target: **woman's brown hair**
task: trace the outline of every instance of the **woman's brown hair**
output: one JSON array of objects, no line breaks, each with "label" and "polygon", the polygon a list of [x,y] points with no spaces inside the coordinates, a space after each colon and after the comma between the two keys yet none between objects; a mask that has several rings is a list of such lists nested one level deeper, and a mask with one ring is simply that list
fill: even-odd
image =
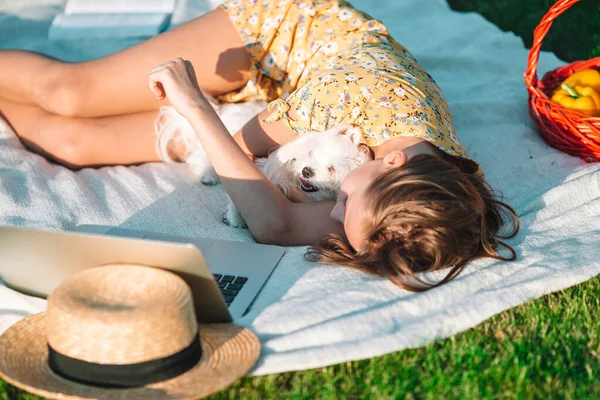
[{"label": "woman's brown hair", "polygon": [[[367,226],[367,244],[359,251],[355,251],[348,241],[337,235],[329,235],[310,249],[306,256],[310,260],[322,263],[343,265],[368,273],[385,277],[399,286],[412,291],[423,291],[440,285],[456,277],[465,267],[469,261],[484,257],[510,261],[516,258],[515,250],[500,239],[514,238],[519,229],[519,219],[513,208],[497,199],[494,192],[481,175],[463,173],[457,166],[442,158],[426,154],[413,157],[401,167],[390,169],[373,181],[367,189],[368,206],[365,219]],[[426,282],[418,277],[415,273],[439,270],[451,268],[445,277],[437,283]],[[499,233],[505,222],[509,222],[513,229],[503,234]],[[497,251],[500,245],[511,253],[507,258]]]}]

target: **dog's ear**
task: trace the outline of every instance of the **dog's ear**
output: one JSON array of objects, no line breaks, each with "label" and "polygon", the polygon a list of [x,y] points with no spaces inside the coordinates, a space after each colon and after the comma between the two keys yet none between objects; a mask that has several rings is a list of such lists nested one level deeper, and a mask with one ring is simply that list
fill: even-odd
[{"label": "dog's ear", "polygon": [[356,126],[350,126],[346,128],[341,130],[340,130],[338,134],[347,136],[354,144],[358,146],[363,143],[364,143],[364,141],[361,128]]},{"label": "dog's ear", "polygon": [[374,155],[373,152],[369,146],[368,146],[364,143],[359,143],[358,146],[359,151],[365,155],[369,160],[373,160],[374,159]]}]

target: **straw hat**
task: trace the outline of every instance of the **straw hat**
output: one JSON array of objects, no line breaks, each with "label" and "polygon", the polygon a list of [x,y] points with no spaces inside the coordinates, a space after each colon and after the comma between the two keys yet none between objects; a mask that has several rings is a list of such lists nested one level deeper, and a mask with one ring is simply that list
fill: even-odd
[{"label": "straw hat", "polygon": [[260,342],[250,330],[231,324],[197,325],[190,290],[186,283],[175,274],[156,268],[127,265],[112,265],[85,270],[64,280],[49,296],[46,313],[31,315],[9,328],[0,338],[0,376],[11,384],[30,392],[50,398],[65,399],[99,398],[104,399],[178,399],[203,397],[226,387],[247,373],[256,362],[260,353]]}]

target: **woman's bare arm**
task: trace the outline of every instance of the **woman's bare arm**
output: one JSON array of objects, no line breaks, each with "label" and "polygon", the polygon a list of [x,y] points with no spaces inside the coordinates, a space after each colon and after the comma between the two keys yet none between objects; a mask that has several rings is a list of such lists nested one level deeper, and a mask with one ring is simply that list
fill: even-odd
[{"label": "woman's bare arm", "polygon": [[343,226],[331,219],[329,214],[334,204],[330,202],[314,203],[293,203],[276,188],[255,165],[227,131],[221,120],[201,93],[195,81],[193,68],[190,63],[181,59],[177,59],[154,69],[150,76],[150,87],[157,97],[168,97],[172,104],[192,125],[215,170],[220,177],[227,192],[245,220],[253,235],[259,242],[283,245],[301,245],[312,244],[328,233],[343,233]]},{"label": "woman's bare arm", "polygon": [[271,112],[265,109],[249,121],[233,136],[235,141],[244,152],[249,155],[259,157],[267,157],[270,151],[275,149],[289,141],[297,137],[297,134],[289,129],[282,121],[278,121],[268,124],[262,122]]},{"label": "woman's bare arm", "polygon": [[258,242],[283,245],[303,245],[312,244],[325,235],[333,232],[343,234],[342,225],[331,219],[329,215],[333,207],[334,202],[302,203],[293,203],[278,190],[255,165],[227,132],[225,127],[215,112],[209,108],[199,108],[186,116],[196,132],[200,133],[199,138],[215,170],[220,177],[224,187]]},{"label": "woman's bare arm", "polygon": [[284,212],[285,223],[278,237],[272,239],[269,243],[286,246],[293,246],[310,245],[315,243],[326,235],[333,233],[345,237],[344,229],[342,224],[332,219],[330,215],[335,203],[330,201],[298,203],[287,202],[292,206]]}]

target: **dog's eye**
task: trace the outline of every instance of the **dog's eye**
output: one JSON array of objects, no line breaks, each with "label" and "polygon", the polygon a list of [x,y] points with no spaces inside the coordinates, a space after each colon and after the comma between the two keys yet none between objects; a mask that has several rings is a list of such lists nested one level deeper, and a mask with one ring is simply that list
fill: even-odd
[{"label": "dog's eye", "polygon": [[335,174],[336,172],[336,168],[332,165],[331,164],[328,168],[328,172],[331,174]]},{"label": "dog's eye", "polygon": [[311,149],[308,153],[309,158],[310,157],[313,157],[313,152]]}]

